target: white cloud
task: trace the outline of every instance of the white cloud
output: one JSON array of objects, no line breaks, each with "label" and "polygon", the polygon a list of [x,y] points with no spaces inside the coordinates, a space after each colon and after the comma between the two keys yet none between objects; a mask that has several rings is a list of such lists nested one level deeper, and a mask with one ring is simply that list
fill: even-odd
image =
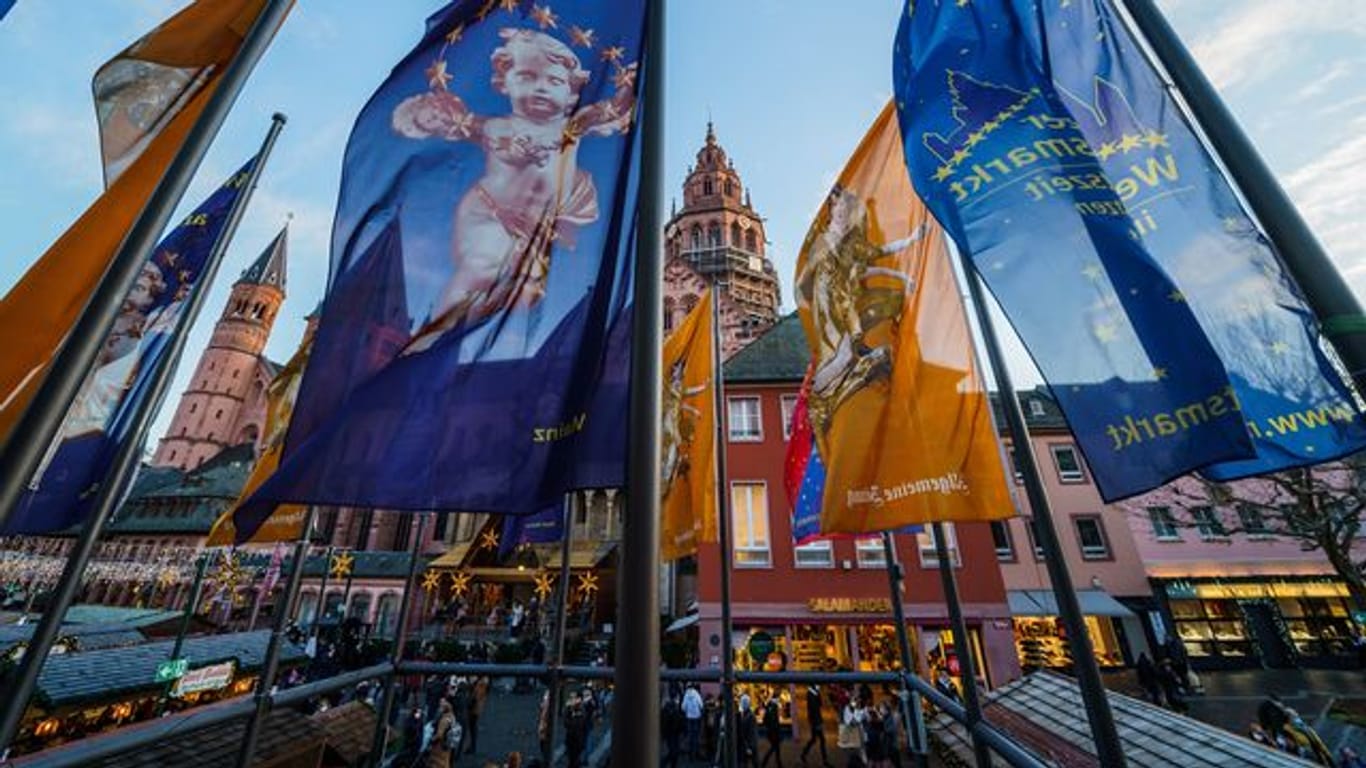
[{"label": "white cloud", "polygon": [[1225,89],[1254,82],[1278,71],[1290,61],[1307,35],[1318,33],[1334,33],[1366,38],[1366,5],[1356,0],[1316,0],[1312,2],[1291,3],[1280,0],[1246,0],[1211,24],[1212,31],[1194,43],[1193,52],[1206,74],[1218,88]]},{"label": "white cloud", "polygon": [[3,129],[16,138],[29,154],[38,159],[68,186],[75,189],[102,189],[101,166],[92,109],[83,114],[75,114],[72,110],[49,103],[33,102],[7,113]]},{"label": "white cloud", "polygon": [[1366,239],[1366,217],[1360,216],[1360,201],[1366,198],[1366,179],[1358,170],[1366,164],[1366,119],[1358,119],[1348,132],[1349,137],[1314,160],[1304,165],[1286,178],[1286,188],[1313,229],[1359,294],[1366,294]]},{"label": "white cloud", "polygon": [[1327,92],[1328,86],[1352,73],[1353,65],[1346,61],[1336,61],[1321,76],[1299,89],[1295,96],[1295,101],[1305,101]]}]

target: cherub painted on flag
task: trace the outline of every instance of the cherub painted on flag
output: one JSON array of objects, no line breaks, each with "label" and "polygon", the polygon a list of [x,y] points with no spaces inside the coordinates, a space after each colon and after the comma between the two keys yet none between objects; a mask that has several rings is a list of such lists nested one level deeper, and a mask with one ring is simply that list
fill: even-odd
[{"label": "cherub painted on flag", "polygon": [[630,124],[635,100],[633,87],[637,64],[615,61],[614,96],[580,108],[579,95],[591,76],[570,46],[541,31],[509,27],[498,30],[502,43],[490,58],[493,88],[508,97],[510,112],[496,116],[476,115],[448,87],[454,77],[446,71],[445,46],[427,72],[431,91],[403,100],[392,113],[393,128],[403,136],[477,142],[487,158],[484,175],[461,197],[455,212],[450,255],[455,269],[435,305],[430,323],[410,343],[406,352],[422,351],[448,329],[482,320],[500,309],[533,307],[545,294],[552,244],[557,241],[572,247],[577,228],[598,220],[598,195],[591,175],[577,166],[579,142],[584,136],[624,133]]}]

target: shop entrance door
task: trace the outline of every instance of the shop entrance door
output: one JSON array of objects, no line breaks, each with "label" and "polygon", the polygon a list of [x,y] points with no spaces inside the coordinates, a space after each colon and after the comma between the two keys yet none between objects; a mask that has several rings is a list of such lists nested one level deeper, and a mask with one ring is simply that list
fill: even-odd
[{"label": "shop entrance door", "polygon": [[1260,653],[1262,665],[1267,668],[1281,669],[1293,667],[1291,656],[1278,628],[1273,606],[1265,602],[1243,602],[1242,606],[1249,634],[1255,641]]}]

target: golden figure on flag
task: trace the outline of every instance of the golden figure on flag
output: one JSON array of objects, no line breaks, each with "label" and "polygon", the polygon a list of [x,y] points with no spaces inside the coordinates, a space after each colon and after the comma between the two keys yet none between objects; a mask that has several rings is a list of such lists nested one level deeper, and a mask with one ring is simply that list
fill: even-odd
[{"label": "golden figure on flag", "polygon": [[670,367],[662,397],[663,422],[661,432],[662,438],[661,461],[661,486],[666,494],[677,475],[686,475],[690,468],[690,451],[695,436],[698,417],[702,415],[702,409],[686,401],[708,391],[710,381],[691,387],[685,386],[684,379],[687,359],[681,359],[674,362]]},{"label": "golden figure on flag", "polygon": [[404,100],[393,112],[392,125],[401,136],[477,142],[485,151],[485,175],[464,193],[455,210],[451,250],[454,271],[434,306],[431,322],[409,343],[408,354],[427,348],[446,330],[505,308],[534,306],[545,294],[552,244],[558,240],[572,245],[576,228],[598,219],[597,193],[591,175],[577,167],[578,141],[587,134],[609,135],[626,131],[632,118],[636,64],[617,65],[616,94],[610,99],[579,108],[577,99],[590,76],[571,47],[547,34],[529,29],[504,28],[498,33],[504,42],[491,56],[493,87],[509,99],[510,113],[489,117],[475,114],[447,88],[452,78],[443,55],[428,71],[430,91]]}]

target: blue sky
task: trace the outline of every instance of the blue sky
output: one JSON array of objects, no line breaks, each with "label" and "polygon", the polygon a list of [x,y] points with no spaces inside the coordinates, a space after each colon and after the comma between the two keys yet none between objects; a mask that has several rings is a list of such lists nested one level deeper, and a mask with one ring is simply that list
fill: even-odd
[{"label": "blue sky", "polygon": [[[687,167],[701,143],[709,117],[764,217],[788,310],[795,255],[812,216],[851,150],[891,93],[891,41],[901,1],[869,0],[836,4],[813,0],[672,0],[668,30],[666,198],[677,197]],[[344,144],[358,110],[395,63],[416,43],[426,16],[443,3],[432,0],[301,0],[245,89],[185,199],[188,210],[258,147],[273,111],[290,117],[188,349],[188,357],[152,435],[159,438],[226,298],[229,284],[260,252],[292,213],[287,301],[266,353],[277,361],[289,357],[303,331],[302,319],[320,299],[327,270],[329,237]],[[1366,218],[1356,211],[1366,181],[1366,49],[1366,4],[1358,0],[1159,0],[1359,294],[1366,285]],[[0,291],[5,291],[98,194],[102,185],[89,80],[99,65],[183,5],[185,0],[20,0],[0,24],[0,169]]]}]

